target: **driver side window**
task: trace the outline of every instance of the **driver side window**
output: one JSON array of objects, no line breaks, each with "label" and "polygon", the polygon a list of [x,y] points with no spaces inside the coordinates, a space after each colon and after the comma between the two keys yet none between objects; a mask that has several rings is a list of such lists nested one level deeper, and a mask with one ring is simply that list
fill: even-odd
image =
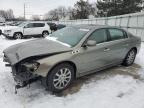
[{"label": "driver side window", "polygon": [[33,23],[30,23],[26,25],[25,28],[33,28],[33,26],[34,28]]},{"label": "driver side window", "polygon": [[89,40],[94,40],[98,43],[96,44],[101,43],[108,41],[107,40],[107,36],[106,29],[99,29],[95,31],[94,31],[88,39]]}]

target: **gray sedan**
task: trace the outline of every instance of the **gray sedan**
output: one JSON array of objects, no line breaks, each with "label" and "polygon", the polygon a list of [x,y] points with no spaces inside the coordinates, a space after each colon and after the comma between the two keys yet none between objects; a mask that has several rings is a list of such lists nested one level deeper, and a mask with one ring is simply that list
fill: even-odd
[{"label": "gray sedan", "polygon": [[43,82],[46,86],[49,91],[55,92],[59,92],[67,88],[71,84],[73,80],[79,77],[95,72],[117,65],[121,64],[125,66],[129,66],[132,65],[138,52],[140,48],[141,43],[141,39],[122,29],[114,27],[105,26],[83,25],[73,26],[64,28],[55,32],[44,39],[39,39],[15,45],[8,48],[4,50],[4,61],[9,63],[5,66],[11,66],[14,78],[17,83],[16,88],[24,87],[29,84],[38,80],[43,80]]}]

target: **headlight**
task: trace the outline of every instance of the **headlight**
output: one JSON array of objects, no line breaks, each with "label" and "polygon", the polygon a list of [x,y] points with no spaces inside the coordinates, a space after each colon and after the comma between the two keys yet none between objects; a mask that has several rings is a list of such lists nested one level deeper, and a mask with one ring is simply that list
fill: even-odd
[{"label": "headlight", "polygon": [[39,67],[40,63],[36,62],[32,62],[28,63],[28,62],[22,65],[27,68],[25,69],[28,71],[35,72]]},{"label": "headlight", "polygon": [[9,33],[13,30],[4,30],[4,33]]}]

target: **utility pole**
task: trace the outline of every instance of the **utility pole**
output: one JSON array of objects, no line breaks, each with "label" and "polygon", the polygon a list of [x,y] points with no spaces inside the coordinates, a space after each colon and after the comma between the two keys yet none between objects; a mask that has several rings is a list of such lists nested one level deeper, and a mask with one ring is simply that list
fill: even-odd
[{"label": "utility pole", "polygon": [[24,5],[24,21],[26,19],[25,14],[26,16],[25,12],[26,14],[25,7],[25,2]]}]

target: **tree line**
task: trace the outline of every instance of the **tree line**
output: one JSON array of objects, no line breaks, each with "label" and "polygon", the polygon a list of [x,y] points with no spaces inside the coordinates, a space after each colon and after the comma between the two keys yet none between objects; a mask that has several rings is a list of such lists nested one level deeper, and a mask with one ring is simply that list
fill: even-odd
[{"label": "tree line", "polygon": [[44,15],[44,19],[47,20],[55,20],[68,19],[72,20],[77,19],[84,19],[96,17],[107,17],[120,15],[132,13],[138,12],[142,11],[144,7],[143,0],[98,0],[94,3],[89,3],[89,1],[80,0],[75,3],[73,8],[70,7],[68,8],[63,7],[65,6],[61,6],[57,8],[50,11]]},{"label": "tree line", "polygon": [[13,10],[11,9],[7,10],[6,11],[4,10],[0,10],[0,17],[2,17],[6,19],[6,20],[10,20],[14,19],[14,17]]},{"label": "tree line", "polygon": [[[89,3],[89,1],[84,0],[80,0],[76,2],[73,7],[70,7],[66,8],[65,6],[61,6],[50,11],[43,15],[43,19],[46,20],[50,20],[48,21],[55,20],[59,20],[68,19],[72,20],[79,19],[85,19],[97,17],[107,17],[120,15],[132,13],[143,11],[144,7],[144,0],[95,0],[97,1],[93,3]],[[7,20],[26,20],[22,17],[16,18],[15,19],[12,9],[7,10],[0,10],[0,17],[2,17],[6,19]],[[31,19],[34,20],[41,20],[39,16],[37,15],[32,15]]]}]

